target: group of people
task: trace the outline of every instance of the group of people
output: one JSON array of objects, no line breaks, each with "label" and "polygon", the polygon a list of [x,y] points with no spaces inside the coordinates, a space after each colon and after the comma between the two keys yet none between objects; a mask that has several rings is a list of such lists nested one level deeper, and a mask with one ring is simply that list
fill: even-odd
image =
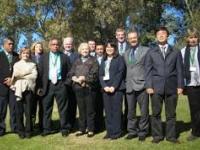
[{"label": "group of people", "polygon": [[[3,50],[0,55],[0,136],[4,136],[6,129],[5,121],[7,110],[9,104],[11,131],[19,134],[19,138],[30,138],[36,121],[37,107],[38,109],[38,124],[42,137],[56,132],[52,128],[52,112],[55,99],[58,107],[60,127],[60,131],[63,137],[68,136],[73,128],[75,123],[77,108],[78,105],[79,129],[75,136],[81,136],[87,133],[87,137],[93,137],[95,133],[102,130],[104,126],[104,109],[105,111],[105,120],[106,134],[103,139],[117,139],[121,137],[125,127],[128,133],[125,139],[129,140],[138,137],[140,141],[144,141],[149,134],[150,125],[149,106],[149,97],[151,100],[151,107],[152,111],[151,120],[151,134],[153,138],[152,143],[160,143],[165,137],[167,141],[174,143],[179,143],[176,132],[176,108],[179,94],[186,93],[188,97],[191,116],[191,124],[192,130],[191,135],[187,138],[189,141],[194,140],[200,137],[200,103],[198,99],[200,96],[200,59],[199,36],[198,31],[193,28],[188,30],[188,34],[186,38],[186,46],[180,51],[169,45],[167,41],[169,33],[166,27],[158,27],[155,32],[156,44],[151,47],[142,46],[139,41],[139,35],[137,31],[133,29],[126,34],[123,28],[116,29],[116,40],[108,40],[104,43],[96,43],[93,39],[80,44],[76,52],[73,47],[73,37],[69,36],[63,39],[63,51],[61,45],[57,38],[50,39],[49,44],[49,51],[45,53],[41,42],[35,42],[30,48],[22,48],[18,54],[14,52],[14,40],[10,38],[4,39],[3,46]],[[165,104],[166,127],[164,136],[161,118],[162,107],[163,101]],[[140,118],[137,117],[136,111],[137,102],[140,109]]]}]

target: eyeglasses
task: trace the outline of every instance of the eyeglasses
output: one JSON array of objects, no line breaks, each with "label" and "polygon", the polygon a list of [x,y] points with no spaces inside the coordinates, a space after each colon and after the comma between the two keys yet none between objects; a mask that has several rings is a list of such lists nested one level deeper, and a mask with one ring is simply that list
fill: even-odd
[{"label": "eyeglasses", "polygon": [[14,43],[8,43],[8,45],[14,45]]},{"label": "eyeglasses", "polygon": [[55,46],[56,44],[56,46],[60,45],[57,43],[53,43],[50,45]]}]

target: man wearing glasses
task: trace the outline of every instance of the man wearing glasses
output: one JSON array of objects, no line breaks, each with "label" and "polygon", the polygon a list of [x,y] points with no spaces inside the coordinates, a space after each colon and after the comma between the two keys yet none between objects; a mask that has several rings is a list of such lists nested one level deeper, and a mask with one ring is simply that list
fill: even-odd
[{"label": "man wearing glasses", "polygon": [[5,38],[3,42],[3,51],[0,52],[0,95],[0,136],[3,136],[5,133],[6,129],[5,120],[7,112],[7,105],[9,105],[10,115],[10,123],[12,133],[17,131],[16,120],[16,111],[15,113],[16,102],[15,98],[14,93],[10,88],[11,83],[11,79],[13,68],[14,63],[18,61],[18,54],[14,52],[14,40],[11,38]]},{"label": "man wearing glasses", "polygon": [[42,88],[41,95],[44,96],[43,101],[44,114],[43,119],[43,131],[42,136],[46,136],[55,132],[51,129],[51,119],[54,101],[54,97],[56,101],[57,102],[58,110],[60,118],[60,130],[62,134],[63,138],[69,134],[68,123],[68,119],[70,119],[66,117],[67,113],[68,101],[67,96],[67,92],[65,84],[64,84],[70,67],[70,63],[68,57],[63,53],[59,51],[60,49],[60,45],[58,39],[54,38],[52,38],[49,42],[49,47],[50,51],[48,53],[44,54],[41,60],[39,74],[40,72],[42,83]]}]

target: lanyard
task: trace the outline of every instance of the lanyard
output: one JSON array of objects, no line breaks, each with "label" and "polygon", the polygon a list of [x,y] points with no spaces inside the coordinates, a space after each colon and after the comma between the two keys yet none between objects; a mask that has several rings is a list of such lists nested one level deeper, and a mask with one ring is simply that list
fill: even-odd
[{"label": "lanyard", "polygon": [[57,61],[59,56],[57,54],[55,55],[54,53],[54,57],[52,54],[51,57],[51,64],[55,67],[57,65]]}]

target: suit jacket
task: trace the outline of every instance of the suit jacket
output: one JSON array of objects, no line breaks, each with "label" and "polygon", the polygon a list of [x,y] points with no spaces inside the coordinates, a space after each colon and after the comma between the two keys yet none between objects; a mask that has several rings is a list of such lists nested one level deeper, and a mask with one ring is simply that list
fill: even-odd
[{"label": "suit jacket", "polygon": [[135,55],[135,61],[131,63],[130,64],[129,57],[129,56],[132,50],[131,47],[125,52],[124,57],[126,65],[126,92],[129,93],[133,91],[139,91],[144,89],[145,83],[145,74],[144,63],[146,54],[149,48],[147,47],[142,46],[138,46],[137,51]]},{"label": "suit jacket", "polygon": [[39,64],[41,60],[43,55],[42,53],[41,56],[39,58],[39,63],[36,61],[36,57],[33,53],[31,56],[31,59],[35,64],[36,62],[38,74],[37,76],[36,83],[36,88],[37,90],[40,86],[41,88],[42,81],[41,76],[39,70],[42,70],[38,67],[40,67]]},{"label": "suit jacket", "polygon": [[[39,73],[41,76],[42,83],[40,88],[42,89],[42,94],[40,95],[44,96],[46,94],[48,86],[49,80],[49,52],[44,54],[43,55],[39,64]],[[64,53],[60,52],[58,53],[60,53],[61,63],[61,79],[62,77],[61,82],[62,80],[63,84],[65,83],[67,78],[67,74],[69,71],[70,67],[70,63],[69,59]]]},{"label": "suit jacket", "polygon": [[18,55],[18,54],[14,52],[12,53],[13,55],[13,57],[11,65],[11,71],[10,68],[9,63],[6,55],[4,51],[1,51],[0,54],[0,96],[6,96],[8,93],[9,87],[4,84],[3,83],[5,78],[10,77],[12,76],[13,68],[14,63],[18,61],[19,60]]},{"label": "suit jacket", "polygon": [[104,58],[101,64],[99,72],[99,76],[101,87],[103,88],[107,86],[112,86],[114,87],[116,91],[123,90],[125,89],[125,69],[126,69],[124,60],[122,56],[118,55],[119,56],[114,57],[111,61],[109,72],[110,76],[110,80],[105,81],[104,79],[103,81],[103,78],[105,74],[105,63],[106,59]]},{"label": "suit jacket", "polygon": [[165,56],[165,60],[164,58],[159,47],[160,46],[155,46],[154,48],[150,49],[146,56],[145,61],[145,74],[146,84],[146,88],[153,88],[155,93],[162,94],[169,94],[169,95],[178,93],[177,92],[177,88],[182,88],[184,87],[183,76],[183,66],[182,59],[180,51],[176,50],[174,50],[170,45],[168,48]]},{"label": "suit jacket", "polygon": [[69,57],[68,55],[71,65],[79,58],[79,54],[74,50],[73,51],[72,49],[71,54]]},{"label": "suit jacket", "polygon": [[[127,41],[125,41],[125,50],[123,54],[122,55],[128,50],[130,46],[129,45]],[[118,42],[119,44],[118,40],[116,43],[118,51],[119,52]]]}]

